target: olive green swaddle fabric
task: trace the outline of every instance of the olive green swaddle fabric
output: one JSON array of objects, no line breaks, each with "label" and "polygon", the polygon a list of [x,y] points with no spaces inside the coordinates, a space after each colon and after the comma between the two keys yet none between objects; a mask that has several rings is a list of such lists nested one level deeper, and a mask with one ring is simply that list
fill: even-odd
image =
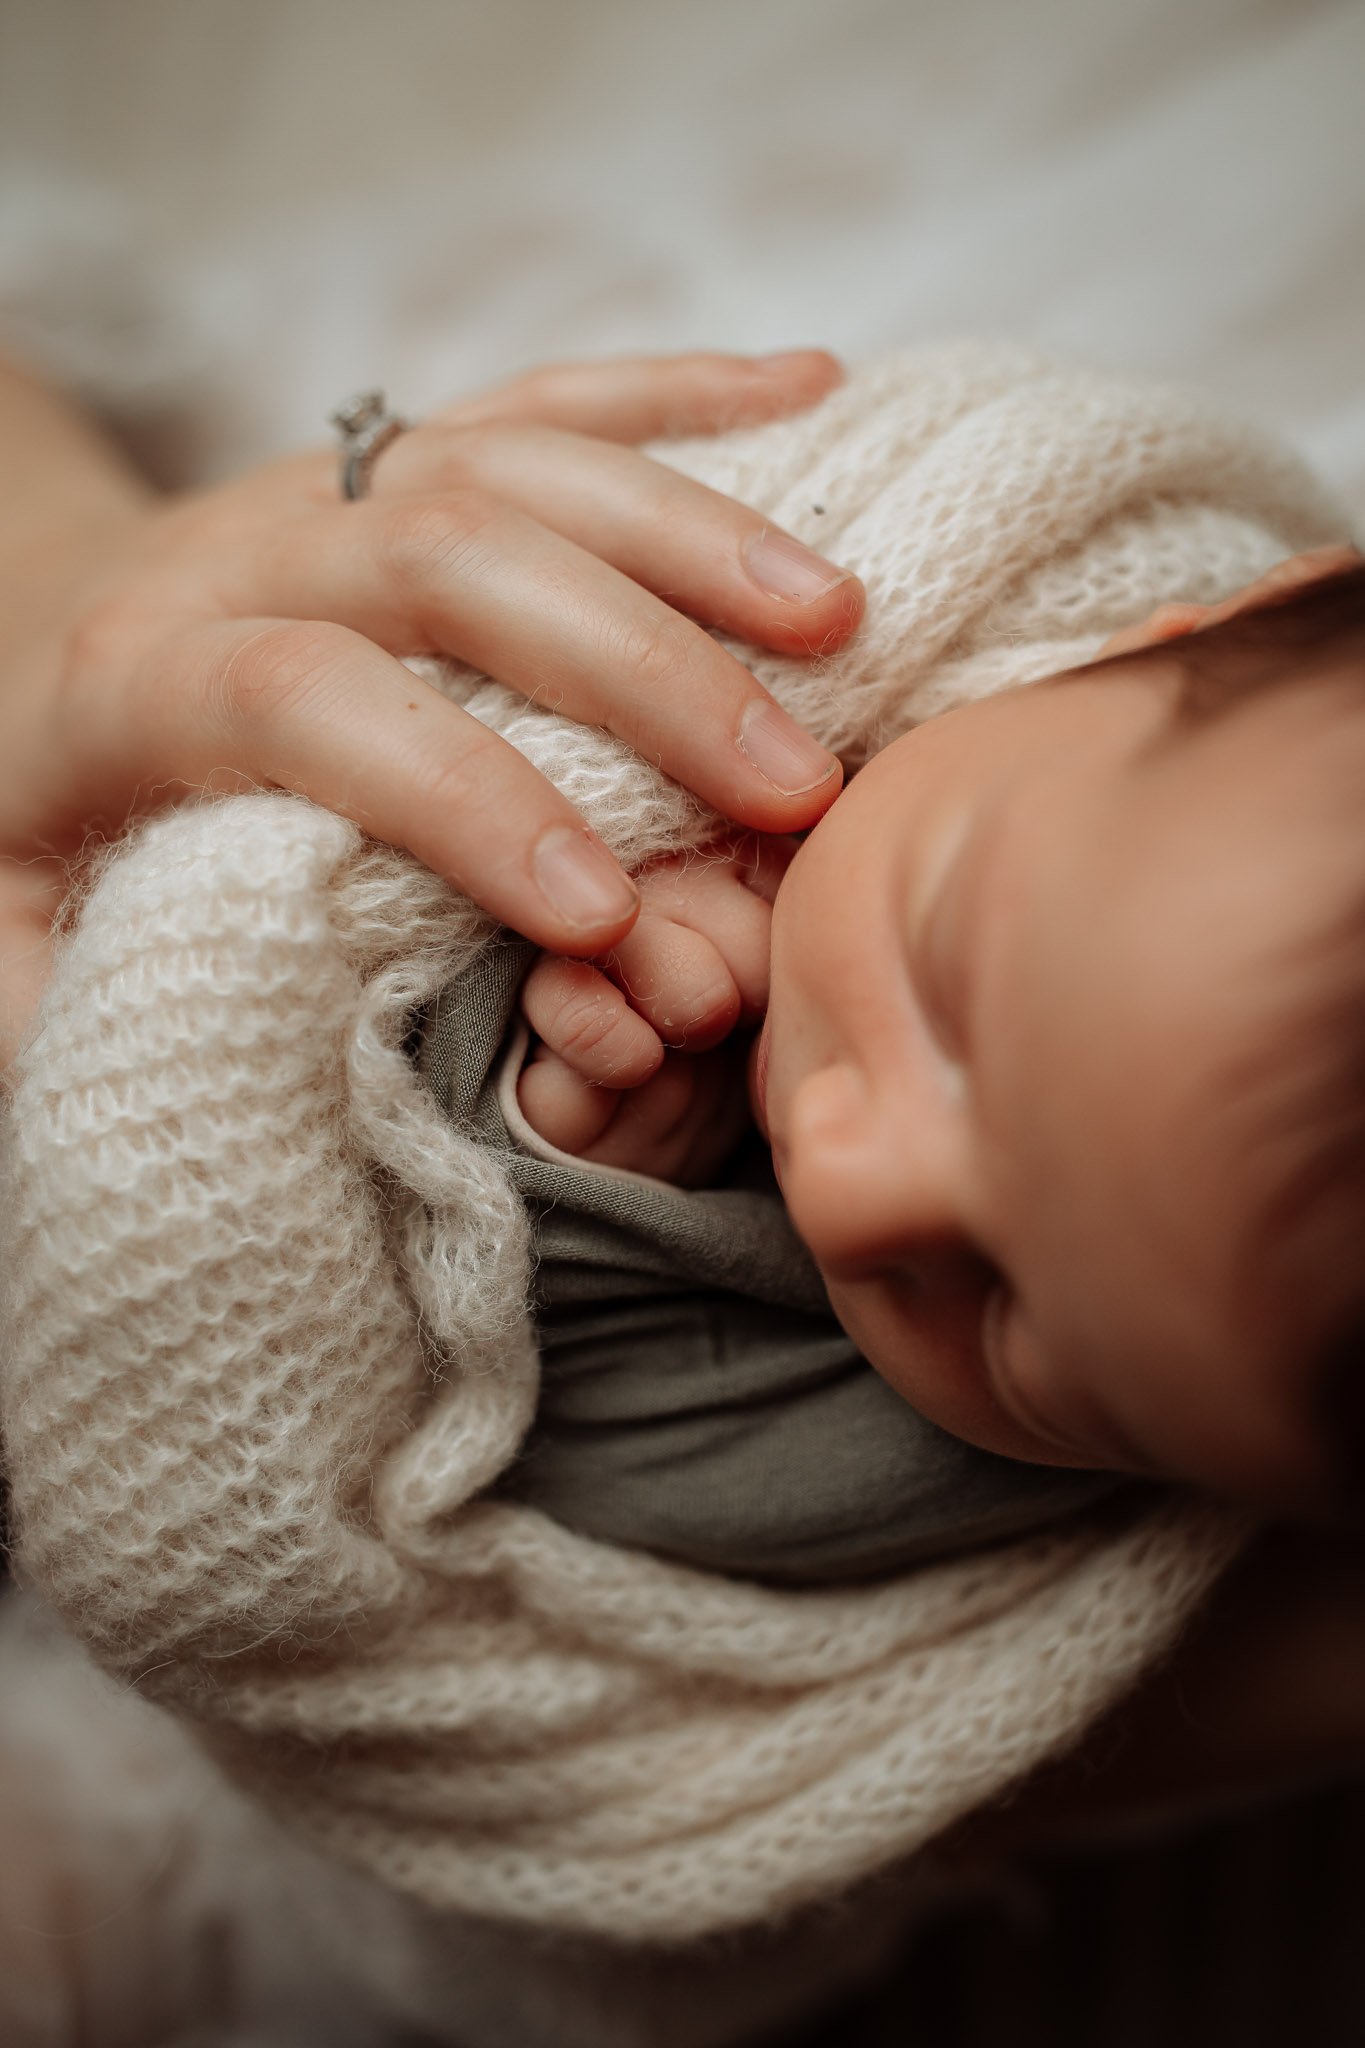
[{"label": "olive green swaddle fabric", "polygon": [[726,1573],[792,1586],[847,1582],[900,1570],[1047,1523],[1119,1484],[1112,1476],[1025,1465],[988,1454],[951,1437],[910,1408],[862,1358],[833,1315],[817,1270],[791,1227],[759,1138],[740,1150],[718,1188],[685,1191],[645,1176],[583,1164],[534,1138],[517,1112],[514,1089],[524,1036],[515,1027],[517,993],[536,949],[510,938],[492,947],[437,999],[426,1020],[420,1063],[450,1118],[500,1155],[532,1215],[537,1261],[533,1302],[543,1369],[537,1417],[520,1455],[498,1481],[496,1493],[539,1508],[575,1531]]}]

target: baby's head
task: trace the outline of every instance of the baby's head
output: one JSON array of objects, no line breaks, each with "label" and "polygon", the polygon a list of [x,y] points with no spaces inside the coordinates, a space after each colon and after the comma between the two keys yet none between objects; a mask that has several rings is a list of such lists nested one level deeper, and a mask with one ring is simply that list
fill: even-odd
[{"label": "baby's head", "polygon": [[1365,1384],[1365,931],[1365,567],[1339,556],[1296,564],[1217,611],[1161,615],[1087,667],[941,716],[893,743],[856,777],[793,862],[774,911],[771,1006],[755,1078],[790,1213],[824,1273],[836,1311],[871,1361],[924,1413],[968,1440],[1023,1459],[1174,1475],[1273,1503],[1325,1501],[1360,1451],[1331,1416],[1361,1413]]}]

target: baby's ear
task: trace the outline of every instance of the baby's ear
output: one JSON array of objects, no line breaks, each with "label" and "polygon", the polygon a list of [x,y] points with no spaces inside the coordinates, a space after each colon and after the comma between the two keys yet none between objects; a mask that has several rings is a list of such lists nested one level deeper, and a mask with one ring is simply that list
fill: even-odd
[{"label": "baby's ear", "polygon": [[1357,564],[1362,558],[1354,547],[1344,544],[1311,551],[1285,559],[1252,584],[1212,606],[1182,603],[1161,606],[1140,624],[1119,631],[1100,650],[1096,660],[1138,652],[1268,605],[1278,603],[1308,586]]}]

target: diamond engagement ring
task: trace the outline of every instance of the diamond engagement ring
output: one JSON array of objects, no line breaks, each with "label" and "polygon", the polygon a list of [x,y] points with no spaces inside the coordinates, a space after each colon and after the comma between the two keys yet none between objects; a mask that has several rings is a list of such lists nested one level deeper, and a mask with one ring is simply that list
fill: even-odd
[{"label": "diamond engagement ring", "polygon": [[329,422],[337,431],[341,446],[341,489],[344,499],[355,500],[367,495],[371,470],[380,453],[412,423],[387,410],[382,390],[373,390],[354,397],[329,415]]}]

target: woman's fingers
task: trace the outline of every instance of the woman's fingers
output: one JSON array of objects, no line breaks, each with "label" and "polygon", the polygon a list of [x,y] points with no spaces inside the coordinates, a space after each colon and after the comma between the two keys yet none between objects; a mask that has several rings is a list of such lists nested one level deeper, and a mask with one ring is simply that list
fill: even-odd
[{"label": "woman's fingers", "polygon": [[795,412],[813,404],[844,381],[843,366],[824,349],[798,349],[757,357],[711,352],[547,366],[432,414],[434,422],[459,425],[498,419],[536,422],[618,442],[637,443],[652,439],[711,434]]},{"label": "woman's fingers", "polygon": [[[527,373],[480,395],[437,409],[391,442],[371,469],[370,489],[379,495],[391,490],[393,475],[424,461],[429,444],[454,430],[512,424],[533,425],[625,444],[709,435],[806,410],[844,382],[844,367],[825,350],[799,348],[763,357],[705,353],[563,365]],[[339,499],[336,449],[318,447],[280,460],[230,487],[230,494],[248,515],[263,506],[279,507],[282,490],[301,507],[328,506]]]},{"label": "woman's fingers", "polygon": [[338,622],[397,652],[441,648],[571,718],[608,729],[729,817],[764,831],[790,832],[812,824],[835,798],[841,780],[838,762],[780,709],[746,668],[696,625],[613,566],[497,498],[470,490],[457,496],[368,501],[316,522],[302,521],[272,535],[271,546],[253,551],[238,572],[240,608]]},{"label": "woman's fingers", "polygon": [[820,817],[839,789],[839,764],[784,714],[746,669],[674,605],[777,647],[812,652],[833,644],[857,622],[862,590],[747,511],[622,448],[581,440],[582,430],[621,438],[708,430],[809,405],[840,379],[839,365],[815,350],[763,363],[707,356],[559,369],[521,380],[467,408],[463,433],[437,427],[400,436],[384,461],[426,464],[440,488],[412,491],[401,480],[358,506],[338,503],[334,457],[300,457],[152,518],[121,582],[85,611],[67,640],[50,715],[63,726],[62,772],[28,777],[35,840],[54,845],[157,804],[176,791],[270,783],[311,796],[414,855],[552,952],[584,956],[605,952],[630,930],[639,896],[565,800],[512,749],[410,676],[392,656],[441,649],[580,720],[608,728],[732,818],[770,833],[800,830]]},{"label": "woman's fingers", "polygon": [[419,497],[473,491],[511,504],[666,599],[673,608],[778,652],[811,655],[832,651],[859,624],[865,596],[853,574],[817,555],[746,506],[625,447],[538,425],[502,425],[425,433],[393,449],[375,497]]},{"label": "woman's fingers", "polygon": [[340,625],[259,618],[192,627],[168,637],[121,692],[92,687],[67,706],[73,745],[96,764],[105,787],[122,778],[146,800],[168,781],[193,788],[261,784],[289,789],[352,819],[380,840],[405,848],[508,925],[555,952],[585,955],[601,952],[624,935],[638,911],[638,891],[571,805],[521,754],[360,635]]}]

